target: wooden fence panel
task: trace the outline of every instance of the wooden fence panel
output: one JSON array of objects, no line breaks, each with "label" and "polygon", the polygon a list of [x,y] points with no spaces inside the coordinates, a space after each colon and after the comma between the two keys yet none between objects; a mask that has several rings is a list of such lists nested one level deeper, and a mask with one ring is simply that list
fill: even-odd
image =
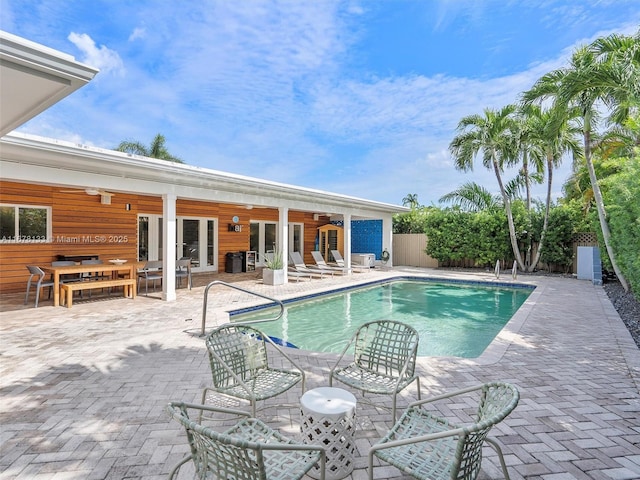
[{"label": "wooden fence panel", "polygon": [[430,268],[434,268],[438,267],[438,261],[429,256],[424,252],[427,245],[427,238],[425,234],[393,234],[393,266],[410,266]]}]

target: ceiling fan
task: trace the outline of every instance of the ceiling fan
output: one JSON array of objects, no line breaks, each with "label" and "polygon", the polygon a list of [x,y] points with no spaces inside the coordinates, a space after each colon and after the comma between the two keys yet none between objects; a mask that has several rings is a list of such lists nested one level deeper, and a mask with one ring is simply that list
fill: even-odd
[{"label": "ceiling fan", "polygon": [[96,188],[88,187],[84,189],[60,190],[60,191],[64,193],[84,193],[91,196],[100,195],[102,204],[111,204],[111,197],[116,194],[109,192]]},{"label": "ceiling fan", "polygon": [[92,195],[92,196],[96,195],[109,196],[113,196],[116,194],[109,192],[100,189],[87,187],[89,188],[82,189],[62,190],[61,191],[61,192],[66,193],[80,193],[84,192],[88,195]]}]

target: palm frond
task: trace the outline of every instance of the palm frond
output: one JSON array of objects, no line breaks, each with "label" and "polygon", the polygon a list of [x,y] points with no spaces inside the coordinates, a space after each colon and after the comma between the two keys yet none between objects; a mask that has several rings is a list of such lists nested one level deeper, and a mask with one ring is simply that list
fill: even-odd
[{"label": "palm frond", "polygon": [[439,200],[440,203],[449,203],[465,211],[476,212],[501,208],[501,201],[499,196],[494,196],[485,188],[474,182],[469,182],[464,184],[454,191],[444,195]]}]

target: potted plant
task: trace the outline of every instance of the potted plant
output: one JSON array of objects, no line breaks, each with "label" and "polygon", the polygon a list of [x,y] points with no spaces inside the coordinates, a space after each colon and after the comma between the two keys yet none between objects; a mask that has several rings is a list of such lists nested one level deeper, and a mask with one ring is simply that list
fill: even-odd
[{"label": "potted plant", "polygon": [[280,285],[284,284],[284,263],[282,251],[276,251],[264,255],[264,267],[262,272],[263,278],[263,283],[269,285]]}]

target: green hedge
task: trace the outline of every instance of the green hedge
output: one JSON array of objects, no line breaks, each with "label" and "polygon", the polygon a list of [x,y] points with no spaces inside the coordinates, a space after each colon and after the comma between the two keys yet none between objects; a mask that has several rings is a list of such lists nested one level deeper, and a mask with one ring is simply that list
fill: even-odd
[{"label": "green hedge", "polygon": [[492,266],[497,259],[504,260],[512,258],[507,221],[504,211],[472,213],[453,210],[432,210],[426,220],[425,232],[428,239],[426,253],[444,265],[450,266],[471,258],[477,266]]},{"label": "green hedge", "polygon": [[[623,163],[621,172],[607,178],[602,187],[611,235],[611,245],[615,253],[619,268],[627,280],[636,298],[640,297],[640,156],[629,159],[620,159]],[[602,255],[606,256],[606,249]]]}]

